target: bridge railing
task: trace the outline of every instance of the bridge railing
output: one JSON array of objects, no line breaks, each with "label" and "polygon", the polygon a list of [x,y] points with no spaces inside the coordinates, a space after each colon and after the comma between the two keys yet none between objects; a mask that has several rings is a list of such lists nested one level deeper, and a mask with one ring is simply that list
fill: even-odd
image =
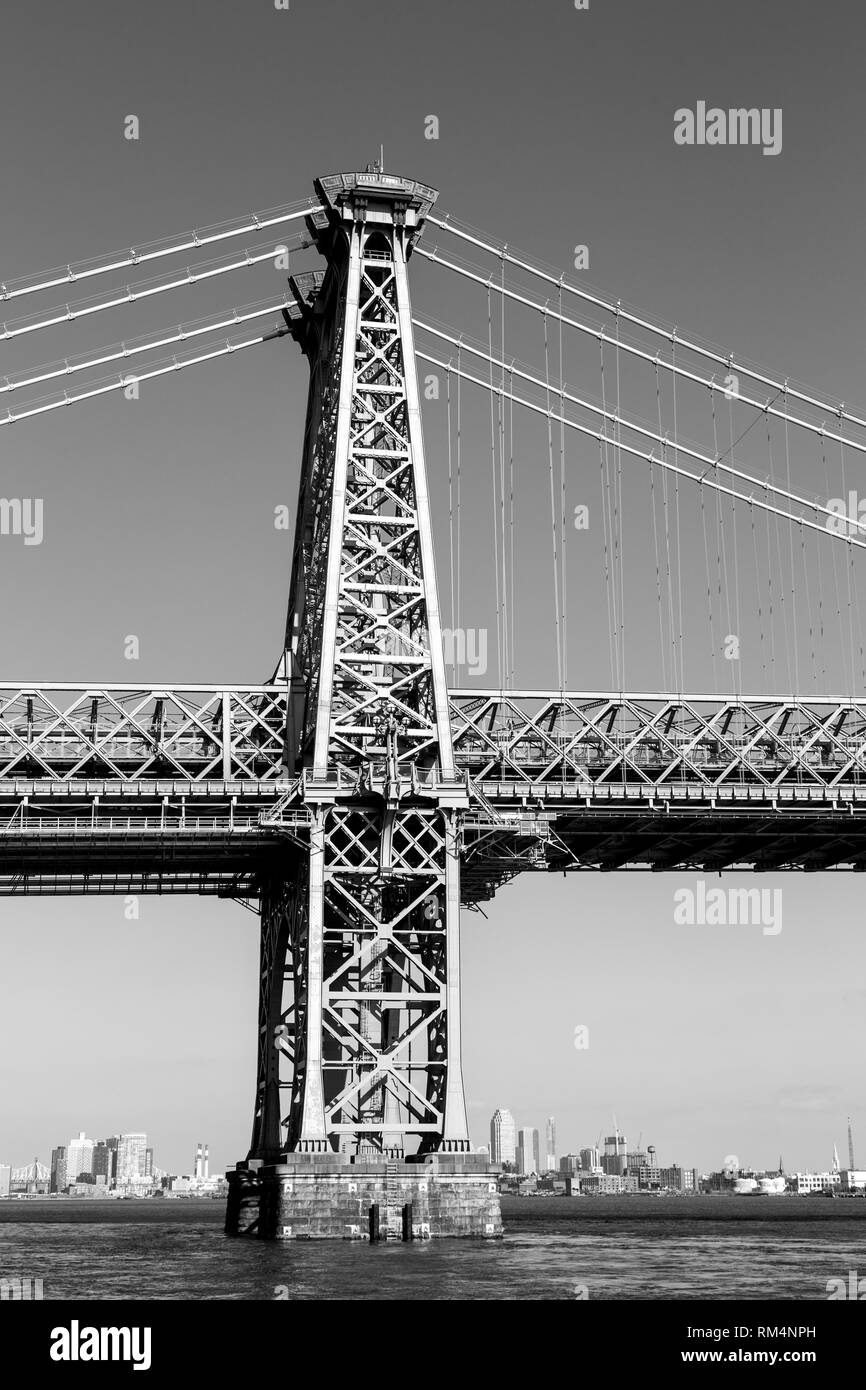
[{"label": "bridge railing", "polygon": [[450,704],[456,764],[476,781],[615,784],[623,782],[653,786],[688,783],[711,789],[735,782],[769,788],[795,783],[827,787],[866,782],[866,701],[787,697],[691,697],[595,693],[451,691]]},{"label": "bridge railing", "polygon": [[0,683],[0,782],[27,779],[57,781],[99,779],[130,781],[173,778],[188,781],[275,781],[284,777],[286,694],[285,686],[92,686],[65,684],[17,684]]},{"label": "bridge railing", "polygon": [[[809,697],[744,697],[453,690],[449,697],[456,766],[474,782],[667,785],[690,784],[710,789],[735,783],[768,788],[792,784],[825,787],[866,783],[866,701]],[[0,782],[154,781],[276,783],[285,781],[286,686],[279,684],[253,686],[28,684],[0,683]]]}]

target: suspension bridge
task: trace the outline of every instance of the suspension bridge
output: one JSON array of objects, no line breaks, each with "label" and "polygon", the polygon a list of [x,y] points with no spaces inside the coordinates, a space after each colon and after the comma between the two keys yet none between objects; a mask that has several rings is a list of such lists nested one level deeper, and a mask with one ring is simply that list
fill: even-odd
[{"label": "suspension bridge", "polygon": [[[866,421],[850,410],[620,304],[437,210],[437,191],[376,166],[316,180],[314,198],[233,222],[0,285],[1,343],[290,255],[297,266],[279,294],[193,322],[0,377],[1,428],[290,336],[308,359],[310,376],[285,639],[271,679],[254,685],[0,683],[0,893],[7,896],[95,893],[213,894],[237,900],[261,915],[258,1059],[251,1150],[232,1174],[227,1230],[281,1238],[500,1234],[495,1172],[470,1147],[460,1059],[460,906],[477,910],[518,872],[862,870],[866,865],[866,677],[857,566],[866,535],[848,473],[866,447]],[[14,301],[265,233],[270,241],[20,317]],[[442,641],[481,610],[487,590],[497,678],[486,689],[459,683]],[[579,644],[581,668],[608,658],[607,680],[594,690],[569,686],[574,586],[600,640]],[[474,324],[454,326],[412,306],[409,262],[434,278],[434,301],[481,309]],[[537,690],[522,683],[521,642],[533,625],[552,637],[548,680]],[[447,510],[447,564],[434,564],[434,500]],[[643,691],[628,687],[635,651],[658,678]],[[436,411],[437,462],[427,465],[424,431]],[[516,501],[530,459],[529,522]],[[743,693],[743,668],[754,672],[755,692]],[[275,248],[293,222],[304,230]]]}]

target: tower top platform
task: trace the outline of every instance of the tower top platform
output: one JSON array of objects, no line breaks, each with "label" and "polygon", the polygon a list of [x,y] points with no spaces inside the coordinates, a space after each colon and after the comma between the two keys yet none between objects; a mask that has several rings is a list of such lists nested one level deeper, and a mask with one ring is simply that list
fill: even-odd
[{"label": "tower top platform", "polygon": [[313,215],[311,221],[316,222],[323,217],[332,223],[358,220],[403,225],[410,229],[419,230],[438,196],[438,191],[417,181],[385,172],[376,165],[369,165],[365,171],[341,173],[314,179],[314,188],[322,203],[322,212]]}]

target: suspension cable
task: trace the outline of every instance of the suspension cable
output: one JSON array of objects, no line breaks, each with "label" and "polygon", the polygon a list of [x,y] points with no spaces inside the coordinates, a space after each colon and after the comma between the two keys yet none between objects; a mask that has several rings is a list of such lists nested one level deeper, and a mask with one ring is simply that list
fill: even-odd
[{"label": "suspension cable", "polygon": [[124,287],[125,293],[107,300],[83,300],[52,308],[49,317],[32,321],[32,317],[11,321],[11,325],[4,323],[0,332],[0,340],[7,340],[143,299],[239,269],[274,259],[274,248],[270,246],[265,250],[255,248],[245,251],[243,257],[224,264],[205,262],[186,268],[186,274],[168,282],[142,281]]},{"label": "suspension cable", "polygon": [[448,495],[449,505],[450,601],[451,623],[452,684],[456,684],[456,672],[454,660],[456,642],[455,603],[455,562],[454,529],[453,473],[452,458],[452,419],[451,396],[451,372],[450,364],[446,376],[447,422]]},{"label": "suspension cable", "polygon": [[[712,458],[683,443],[677,445],[677,454],[684,454],[704,465],[707,472],[720,469],[745,482],[764,489],[768,485],[767,481],[722,461],[723,455],[717,454]],[[781,495],[785,495],[798,504],[830,517],[835,517],[836,513],[813,499],[790,492],[783,487],[770,482],[770,490]],[[600,407],[592,401],[579,397],[563,388],[564,400],[616,423],[616,412],[607,410],[605,401]],[[664,445],[665,439],[651,430],[625,417],[621,417],[621,422],[627,430]],[[413,324],[422,331],[455,345],[458,339],[442,329],[413,317]],[[512,365],[513,374],[522,380],[543,390],[546,386],[545,380]],[[463,350],[479,358],[486,364],[491,360],[487,353],[460,338]],[[854,523],[866,536],[866,521]],[[598,338],[600,347],[604,338],[603,332]],[[494,366],[500,366],[495,356],[492,360]],[[762,413],[766,413],[768,408],[761,406]],[[594,428],[590,433],[594,436],[596,432]]]},{"label": "suspension cable", "polygon": [[[735,687],[738,693],[742,693],[742,669],[740,663],[744,644],[742,631],[740,597],[740,558],[737,525],[737,513],[735,504],[732,498],[731,507],[734,583],[735,611],[737,629],[738,657],[734,670],[737,680]],[[733,394],[728,401],[729,434],[730,444],[728,452],[733,462],[735,446],[733,416]]]},{"label": "suspension cable", "polygon": [[614,516],[614,507],[610,499],[610,468],[606,400],[606,393],[604,367],[604,337],[599,340],[601,393],[604,411],[603,418],[604,462],[604,485],[607,502],[607,526],[609,533],[609,550],[610,564],[606,568],[606,572],[610,598],[610,612],[612,619],[612,638],[614,658],[614,670],[617,690],[623,688],[620,671],[618,635],[618,611],[616,577],[616,562]]},{"label": "suspension cable", "polygon": [[[510,665],[509,630],[509,599],[507,577],[506,520],[505,421],[505,297],[500,295],[500,348],[502,360],[500,375],[501,394],[498,399],[498,426],[500,497],[499,513],[502,608],[503,671],[504,687],[508,688]],[[502,262],[502,275],[504,281],[504,262]]]},{"label": "suspension cable", "polygon": [[[760,411],[768,409],[770,414],[780,419],[789,418],[791,424],[819,435],[823,427],[797,416],[785,416],[784,412],[774,408],[767,402],[755,399],[738,392],[738,398],[742,404]],[[419,245],[415,247],[415,253],[481,285],[487,285],[488,279],[442,257],[436,252]],[[679,365],[675,366],[663,359],[658,359],[665,370],[719,393],[726,389],[712,378],[703,377]],[[597,338],[602,329],[563,315],[563,324],[589,336]],[[829,407],[815,401],[817,408],[829,410],[838,418],[866,428],[866,422],[845,412],[843,406]],[[536,301],[510,289],[505,289],[505,296],[540,313],[544,313],[544,307]],[[647,362],[656,362],[656,355],[623,340],[621,346],[623,351]],[[866,444],[848,438],[843,442],[860,452],[866,453]],[[827,437],[837,441],[843,436],[826,431]],[[779,385],[777,395],[784,395],[784,387]],[[733,360],[729,358],[722,359],[726,366]],[[768,382],[774,389],[776,382]],[[552,317],[556,311],[548,310]],[[687,345],[681,340],[681,348]]]},{"label": "suspension cable", "polygon": [[[81,261],[37,273],[33,284],[30,277],[20,277],[0,283],[0,300],[8,300],[103,274],[180,253],[251,232],[256,232],[306,216],[319,206],[316,200],[308,199],[301,204],[295,203],[260,213],[250,214],[243,218],[240,226],[232,227],[226,222],[157,241],[148,242],[139,247],[113,253],[96,264],[90,261]],[[170,243],[164,247],[161,240],[166,240]]]},{"label": "suspension cable", "polygon": [[618,677],[614,645],[614,627],[611,600],[606,492],[605,473],[605,453],[606,445],[601,432],[598,436],[599,456],[600,484],[603,530],[603,568],[605,580],[605,590],[607,609],[607,628],[611,682],[618,687]]},{"label": "suspension cable", "polygon": [[[562,616],[563,674],[564,689],[568,687],[567,603],[567,541],[568,531],[566,523],[566,473],[565,424],[560,421],[560,487],[561,501],[560,524],[561,602]],[[560,284],[559,295],[559,343],[560,413],[564,418],[565,408],[564,394],[565,372],[563,351],[562,294],[562,287]]]},{"label": "suspension cable", "polygon": [[211,332],[216,331],[290,307],[293,302],[287,295],[282,300],[248,305],[232,310],[231,315],[223,318],[211,316],[180,325],[172,332],[161,336],[147,335],[101,349],[98,357],[84,359],[68,358],[36,368],[33,375],[18,374],[0,378],[0,393],[6,393],[103,365]]},{"label": "suspension cable", "polygon": [[[717,493],[716,498],[716,550],[719,603],[721,609],[723,591],[727,626],[726,643],[730,639],[732,623],[731,618],[730,589],[728,581],[727,548],[724,527],[724,515],[721,495]],[[715,458],[719,458],[718,441],[718,425],[715,406],[715,395],[712,395],[712,414]],[[732,684],[736,692],[736,679],[732,670]],[[724,569],[724,587],[722,575]]]},{"label": "suspension cable", "polygon": [[544,347],[547,412],[547,437],[551,514],[555,624],[558,684],[561,690],[563,686],[561,633],[560,626],[560,603],[559,598],[555,495],[554,488],[552,427],[552,414],[550,410],[550,388],[548,326],[547,317],[544,316]]},{"label": "suspension cable", "polygon": [[[662,607],[660,565],[659,552],[657,514],[655,491],[655,466],[651,463],[649,471],[651,509],[652,513],[657,599],[660,644],[659,648],[662,662],[662,689],[669,688],[667,681],[666,648],[664,632],[664,624]],[[658,399],[659,383],[657,374],[656,379],[657,395]]]},{"label": "suspension cable", "polygon": [[488,332],[490,348],[490,438],[492,489],[492,507],[494,554],[495,593],[496,605],[497,665],[500,689],[502,686],[502,664],[501,607],[498,542],[497,495],[495,425],[495,401],[493,381],[493,372],[494,360],[492,344],[491,288],[488,284],[487,304],[488,310]]},{"label": "suspension cable", "polygon": [[[243,341],[231,343],[227,339],[224,346],[212,351],[204,352],[188,360],[179,360],[175,355],[169,364],[137,373],[134,379],[136,383],[151,379],[268,341],[287,335],[291,331],[285,326],[277,326],[271,331]],[[62,398],[35,405],[14,414],[10,411],[5,417],[0,417],[0,426],[11,424],[24,419],[71,405],[83,400],[117,390],[129,388],[129,378],[121,378],[117,380],[105,381],[81,392],[71,395],[65,392]]]},{"label": "suspension cable", "polygon": [[[839,631],[840,653],[843,670],[843,678],[853,698],[853,672],[849,683],[847,677],[847,664],[845,659],[844,642],[844,625],[841,608],[841,598],[835,548],[831,548],[831,552],[834,582],[834,593],[836,605],[836,615]],[[831,497],[831,488],[829,466],[825,442],[822,438],[821,445],[822,461],[824,473],[827,498]]]},{"label": "suspension cable", "polygon": [[[488,243],[460,229],[448,215],[443,218],[430,213],[426,220],[456,236],[477,246],[484,251],[497,256],[540,279],[553,284],[562,284],[567,292],[613,315],[617,307],[560,277],[549,274],[536,265],[515,256],[494,243]],[[641,329],[670,342],[678,341],[681,348],[731,369],[736,365],[738,372],[780,393],[784,389],[781,384],[740,362],[735,363],[733,355],[724,356],[706,347],[678,336],[676,329],[672,331],[634,314],[620,309],[623,318]],[[790,388],[790,395],[804,403],[823,411],[831,411],[853,424],[866,428],[866,419],[861,419],[840,407],[829,405],[809,395]]]},{"label": "suspension cable", "polygon": [[[667,459],[655,457],[653,453],[645,453],[623,442],[622,450],[646,463],[652,462],[669,471],[675,471],[694,482],[701,482],[721,494],[746,502],[751,500],[761,509],[789,521],[800,522],[805,526],[829,538],[833,538],[834,534],[821,525],[797,516],[724,485],[690,472],[681,466],[677,467]],[[514,402],[534,413],[546,416],[559,423],[559,414],[518,396],[513,396]],[[602,437],[602,432],[566,417],[565,422],[567,427],[594,439]],[[498,391],[497,387],[461,368],[463,379],[485,390]],[[437,358],[416,348],[416,356],[445,371],[447,365]],[[853,546],[866,549],[866,541],[851,539],[849,543]],[[828,511],[815,504],[808,504],[818,511]],[[784,488],[773,489],[785,496]],[[796,501],[792,495],[789,500]]]},{"label": "suspension cable", "polygon": [[614,429],[616,456],[616,482],[615,495],[617,510],[617,527],[616,531],[619,565],[619,606],[620,628],[620,665],[622,688],[626,685],[625,630],[624,559],[624,519],[622,485],[622,460],[621,439],[622,425],[620,411],[620,357],[619,322],[617,318],[616,328],[615,367],[616,389],[616,417]]}]

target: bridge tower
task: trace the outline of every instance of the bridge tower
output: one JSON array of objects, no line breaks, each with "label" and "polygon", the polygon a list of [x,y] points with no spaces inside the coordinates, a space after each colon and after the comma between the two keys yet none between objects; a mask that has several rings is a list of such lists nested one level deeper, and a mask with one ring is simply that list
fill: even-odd
[{"label": "bridge tower", "polygon": [[268,822],[278,829],[283,808],[307,808],[309,834],[285,833],[285,875],[267,884],[262,896],[258,1074],[251,1153],[230,1178],[228,1230],[284,1238],[500,1234],[497,1187],[485,1156],[470,1153],[460,1054],[460,823],[468,792],[454,767],[407,272],[411,251],[437,193],[374,167],[315,181],[321,205],[306,222],[326,270],[289,278],[294,303],[284,317],[309,362],[310,380],[284,657],[276,677],[289,685],[285,797]]}]

